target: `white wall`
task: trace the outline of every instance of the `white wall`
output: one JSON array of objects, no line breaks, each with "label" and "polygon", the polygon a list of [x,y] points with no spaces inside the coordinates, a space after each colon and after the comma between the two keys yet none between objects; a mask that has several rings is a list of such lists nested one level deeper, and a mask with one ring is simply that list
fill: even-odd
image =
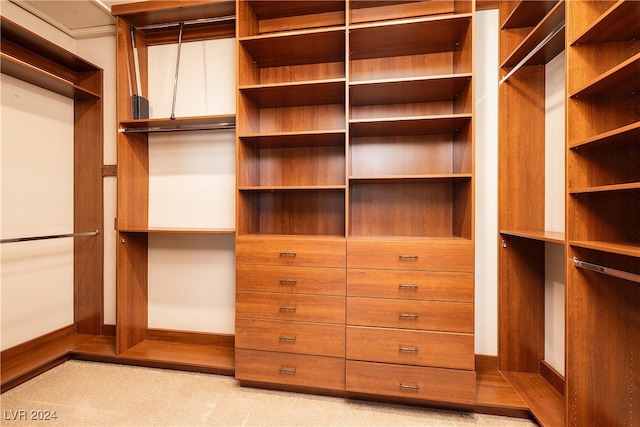
[{"label": "white wall", "polygon": [[[546,65],[545,72],[545,216],[545,229],[549,231],[564,232],[565,226],[565,74],[565,54],[563,52]],[[545,360],[561,374],[565,372],[564,360],[565,344],[564,328],[565,324],[565,280],[564,263],[565,259],[564,246],[547,242],[545,249]]]},{"label": "white wall", "polygon": [[476,12],[474,37],[476,45],[475,74],[476,107],[475,111],[476,177],[476,188],[475,207],[476,211],[475,234],[476,243],[475,260],[475,348],[476,354],[497,355],[497,309],[498,257],[497,250],[498,222],[497,217],[498,127],[498,10],[488,10]]}]

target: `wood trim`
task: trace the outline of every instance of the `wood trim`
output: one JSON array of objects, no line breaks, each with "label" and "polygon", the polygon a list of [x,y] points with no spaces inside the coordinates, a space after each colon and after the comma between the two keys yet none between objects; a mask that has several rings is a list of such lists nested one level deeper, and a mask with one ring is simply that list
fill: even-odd
[{"label": "wood trim", "polygon": [[107,336],[115,336],[116,332],[116,325],[104,324],[102,326],[102,335]]},{"label": "wood trim", "polygon": [[560,394],[565,395],[565,380],[564,376],[560,373],[548,363],[545,361],[541,361],[540,366],[540,372],[541,376],[553,386]]},{"label": "wood trim", "polygon": [[493,9],[498,9],[499,7],[499,0],[476,0],[476,11],[486,10]]},{"label": "wood trim", "polygon": [[102,176],[105,177],[113,176],[117,176],[117,165],[113,164],[114,165],[103,165],[102,168]]},{"label": "wood trim", "polygon": [[183,331],[159,329],[148,328],[145,332],[145,339],[150,340],[181,343],[206,345],[220,347],[225,347],[234,348],[235,342],[235,336],[232,334],[224,334],[206,333]]},{"label": "wood trim", "polygon": [[475,367],[476,371],[497,371],[499,368],[499,361],[498,356],[475,354]]}]

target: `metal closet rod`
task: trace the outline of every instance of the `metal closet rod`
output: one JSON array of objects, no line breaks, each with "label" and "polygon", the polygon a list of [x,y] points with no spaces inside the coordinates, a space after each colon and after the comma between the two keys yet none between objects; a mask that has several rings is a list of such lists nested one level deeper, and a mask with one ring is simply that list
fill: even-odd
[{"label": "metal closet rod", "polygon": [[185,26],[191,25],[204,24],[208,24],[212,23],[221,22],[232,21],[236,19],[236,15],[227,15],[227,16],[207,18],[198,19],[183,21],[174,22],[168,23],[152,24],[140,26],[132,26],[133,29],[138,30],[144,30],[163,29],[167,28],[180,27],[181,24]]},{"label": "metal closet rod", "polygon": [[607,275],[616,277],[635,282],[640,284],[640,275],[620,270],[591,263],[579,260],[577,257],[574,257],[574,263],[575,267],[581,268]]},{"label": "metal closet rod", "polygon": [[85,232],[62,234],[49,235],[41,236],[25,237],[17,238],[12,238],[4,239],[0,240],[0,244],[10,243],[30,241],[41,240],[56,239],[60,238],[77,237],[90,236],[94,236],[99,234],[99,230],[89,232]]}]

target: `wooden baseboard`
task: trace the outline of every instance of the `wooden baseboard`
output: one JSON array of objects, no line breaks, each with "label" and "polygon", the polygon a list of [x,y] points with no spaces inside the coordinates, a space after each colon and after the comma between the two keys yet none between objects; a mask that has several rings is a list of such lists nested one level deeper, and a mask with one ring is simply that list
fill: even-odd
[{"label": "wooden baseboard", "polygon": [[499,360],[497,356],[475,354],[475,367],[476,371],[497,371],[499,366]]},{"label": "wooden baseboard", "polygon": [[196,344],[213,346],[218,347],[228,347],[233,348],[235,345],[235,336],[232,334],[226,334],[204,333],[174,330],[154,329],[147,329],[145,332],[145,339],[149,340],[170,342],[190,344]]},{"label": "wooden baseboard", "polygon": [[545,361],[540,361],[540,372],[541,376],[553,386],[561,395],[565,396],[565,378],[558,371]]}]

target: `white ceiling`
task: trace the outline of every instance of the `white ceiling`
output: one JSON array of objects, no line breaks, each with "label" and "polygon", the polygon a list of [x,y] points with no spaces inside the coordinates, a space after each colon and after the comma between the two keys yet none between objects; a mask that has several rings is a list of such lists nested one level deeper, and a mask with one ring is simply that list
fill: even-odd
[{"label": "white ceiling", "polygon": [[142,0],[10,0],[14,3],[61,30],[72,37],[77,38],[93,37],[102,35],[113,34],[115,30],[115,21],[110,12],[112,5],[117,4],[136,2]]}]

